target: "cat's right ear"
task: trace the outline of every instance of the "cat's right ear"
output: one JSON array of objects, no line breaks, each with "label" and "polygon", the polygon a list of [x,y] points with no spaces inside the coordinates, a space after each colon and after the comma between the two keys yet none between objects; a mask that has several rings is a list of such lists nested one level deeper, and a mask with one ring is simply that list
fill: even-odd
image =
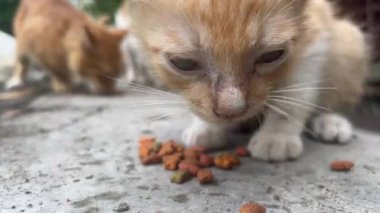
[{"label": "cat's right ear", "polygon": [[87,50],[94,50],[92,49],[96,48],[98,42],[95,33],[97,33],[92,31],[91,27],[84,25],[81,31],[81,39],[83,47],[84,48]]}]

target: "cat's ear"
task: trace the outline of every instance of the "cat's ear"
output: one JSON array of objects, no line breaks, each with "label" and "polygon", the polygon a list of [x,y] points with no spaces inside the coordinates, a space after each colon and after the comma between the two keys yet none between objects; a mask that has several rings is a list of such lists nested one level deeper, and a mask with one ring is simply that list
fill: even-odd
[{"label": "cat's ear", "polygon": [[112,32],[115,37],[120,40],[124,39],[128,34],[128,30],[124,29],[125,30],[115,30]]},{"label": "cat's ear", "polygon": [[82,27],[81,32],[81,39],[83,47],[88,50],[93,49],[97,46],[98,42],[96,35],[96,32],[89,26],[86,25]]}]

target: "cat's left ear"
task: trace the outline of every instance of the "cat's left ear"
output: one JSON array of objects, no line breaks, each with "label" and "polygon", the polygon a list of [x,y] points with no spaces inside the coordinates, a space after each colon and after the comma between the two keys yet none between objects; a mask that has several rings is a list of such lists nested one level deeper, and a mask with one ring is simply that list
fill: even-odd
[{"label": "cat's left ear", "polygon": [[124,29],[125,30],[116,29],[118,30],[114,29],[111,32],[114,37],[119,40],[123,40],[128,34],[128,30]]}]

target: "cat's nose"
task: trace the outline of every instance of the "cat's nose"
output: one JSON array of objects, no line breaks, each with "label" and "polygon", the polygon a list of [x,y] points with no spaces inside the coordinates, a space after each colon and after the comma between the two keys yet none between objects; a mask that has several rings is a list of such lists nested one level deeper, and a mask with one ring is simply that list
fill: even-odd
[{"label": "cat's nose", "polygon": [[226,118],[230,118],[239,116],[243,114],[248,110],[248,106],[245,99],[245,94],[239,89],[235,87],[228,87],[219,91],[216,100],[216,105],[214,109],[214,114],[219,117]]}]

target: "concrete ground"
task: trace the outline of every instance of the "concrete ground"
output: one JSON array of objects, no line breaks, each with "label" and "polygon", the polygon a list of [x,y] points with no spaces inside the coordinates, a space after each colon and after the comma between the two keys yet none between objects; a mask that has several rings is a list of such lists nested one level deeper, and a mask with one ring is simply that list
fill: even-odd
[{"label": "concrete ground", "polygon": [[[335,212],[370,213],[380,212],[380,136],[360,129],[356,140],[345,146],[328,145],[306,140],[306,152],[298,161],[278,164],[261,163],[250,159],[244,159],[242,165],[234,171],[226,171],[214,170],[218,182],[209,186],[200,186],[195,180],[183,185],[173,185],[169,180],[171,173],[165,171],[159,166],[143,167],[138,160],[136,139],[142,134],[151,132],[163,140],[171,138],[179,140],[180,134],[188,122],[187,118],[163,118],[156,121],[152,121],[155,116],[162,114],[164,110],[152,107],[135,107],[134,103],[152,98],[131,92],[124,97],[105,98],[74,95],[70,96],[45,95],[37,99],[21,111],[13,110],[3,111],[0,123],[0,213],[27,212],[49,213],[54,212],[111,212],[121,203],[126,202],[130,207],[130,212],[237,212],[241,204],[247,201],[259,202],[269,208],[269,212],[302,213],[331,213]],[[337,173],[329,170],[329,162],[336,159],[347,159],[355,161],[355,169],[348,173]],[[241,143],[247,141],[249,137],[242,135],[233,135],[231,141]]]}]

